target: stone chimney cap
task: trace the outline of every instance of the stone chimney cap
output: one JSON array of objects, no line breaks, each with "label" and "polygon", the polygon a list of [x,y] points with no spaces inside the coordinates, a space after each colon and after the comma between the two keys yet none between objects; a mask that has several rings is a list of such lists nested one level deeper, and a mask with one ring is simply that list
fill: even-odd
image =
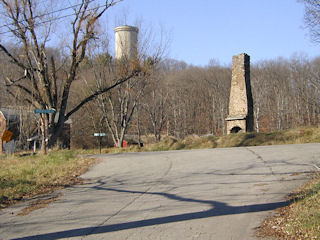
[{"label": "stone chimney cap", "polygon": [[240,55],[248,56],[250,56],[246,53],[241,53],[233,56],[233,57],[242,56]]}]

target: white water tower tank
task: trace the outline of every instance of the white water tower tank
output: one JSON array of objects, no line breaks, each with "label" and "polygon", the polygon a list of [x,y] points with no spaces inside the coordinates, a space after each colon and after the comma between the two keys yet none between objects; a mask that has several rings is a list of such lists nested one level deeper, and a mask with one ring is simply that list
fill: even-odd
[{"label": "white water tower tank", "polygon": [[118,59],[128,59],[126,60],[132,59],[137,57],[137,53],[138,33],[138,28],[133,26],[123,25],[125,26],[119,26],[115,28],[115,58]]}]

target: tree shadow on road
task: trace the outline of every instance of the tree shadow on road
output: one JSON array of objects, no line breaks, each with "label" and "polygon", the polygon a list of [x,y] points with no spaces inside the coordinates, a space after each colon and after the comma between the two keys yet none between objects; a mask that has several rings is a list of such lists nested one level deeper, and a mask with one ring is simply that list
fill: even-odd
[{"label": "tree shadow on road", "polygon": [[138,194],[138,198],[144,195],[150,195],[161,196],[175,201],[186,202],[190,202],[204,204],[211,206],[209,210],[174,215],[141,220],[122,223],[99,226],[87,227],[55,232],[30,236],[19,238],[15,238],[15,240],[44,239],[49,240],[67,238],[85,236],[125,230],[170,223],[179,222],[197,219],[201,219],[219,216],[258,212],[274,210],[274,209],[288,205],[289,201],[283,201],[271,203],[247,205],[241,206],[231,206],[223,202],[208,200],[202,200],[182,197],[177,195],[163,192],[137,191],[126,190],[103,187],[104,182],[100,182],[98,186],[94,186],[93,189],[100,190],[132,194]]}]

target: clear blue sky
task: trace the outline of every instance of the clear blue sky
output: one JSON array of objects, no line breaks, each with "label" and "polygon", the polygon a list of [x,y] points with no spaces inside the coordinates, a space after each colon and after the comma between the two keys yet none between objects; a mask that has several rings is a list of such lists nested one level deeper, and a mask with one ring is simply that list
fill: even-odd
[{"label": "clear blue sky", "polygon": [[171,41],[169,57],[195,65],[207,65],[210,59],[216,59],[222,64],[230,64],[233,55],[244,52],[250,54],[252,62],[277,58],[281,56],[289,59],[294,53],[305,53],[311,57],[320,56],[320,45],[313,44],[308,34],[308,30],[303,28],[303,21],[304,5],[294,0],[125,0],[110,10],[108,19],[112,21],[115,15],[121,16],[127,15],[127,25],[134,25],[136,18],[142,18],[145,24],[157,27],[161,24],[171,36]]}]

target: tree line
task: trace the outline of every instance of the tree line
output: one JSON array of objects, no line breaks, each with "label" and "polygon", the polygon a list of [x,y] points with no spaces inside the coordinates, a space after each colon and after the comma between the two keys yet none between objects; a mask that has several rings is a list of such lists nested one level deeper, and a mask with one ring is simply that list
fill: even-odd
[{"label": "tree line", "polygon": [[[52,3],[34,4],[38,1],[13,1],[1,0],[0,2],[8,32],[4,33],[9,41],[0,44],[1,78],[1,88],[0,103],[1,107],[11,106],[22,109],[21,114],[27,115],[20,119],[20,142],[23,147],[26,138],[30,138],[42,126],[41,119],[37,119],[35,124],[31,124],[33,118],[25,112],[27,108],[31,111],[35,108],[54,109],[54,114],[46,115],[49,133],[49,145],[54,146],[62,134],[64,123],[69,119],[73,120],[72,133],[75,145],[85,147],[95,144],[91,137],[94,132],[106,132],[115,146],[121,147],[124,139],[134,136],[139,143],[143,136],[151,136],[156,141],[160,141],[163,136],[173,136],[180,139],[192,134],[200,135],[225,135],[225,119],[228,113],[228,107],[231,76],[231,66],[223,66],[213,59],[206,67],[191,66],[182,61],[165,58],[166,42],[154,42],[154,37],[148,30],[139,36],[138,56],[134,59],[115,60],[110,52],[107,40],[99,28],[99,18],[120,1],[109,0],[103,4],[90,0],[80,0],[68,10],[73,12],[64,20],[60,19]],[[279,130],[307,125],[317,125],[319,120],[320,80],[319,70],[320,58],[311,59],[301,54],[288,59],[280,58],[251,64],[251,80],[254,102],[255,131],[266,131]],[[60,46],[52,46],[50,37],[56,34],[53,30],[63,23],[70,34],[59,42]],[[306,5],[306,16],[317,16],[312,14],[318,11],[314,1],[304,1]],[[317,32],[316,25],[312,25],[313,33]],[[310,22],[315,18],[305,18]]]},{"label": "tree line", "polygon": [[[203,67],[189,65],[184,62],[171,59],[166,59],[154,65],[145,61],[144,69],[148,69],[149,74],[136,76],[105,93],[101,94],[94,100],[85,105],[77,112],[73,116],[72,134],[76,145],[80,147],[93,146],[96,142],[92,136],[94,132],[107,132],[113,145],[120,146],[127,135],[135,136],[136,140],[145,136],[153,136],[154,141],[159,141],[165,136],[173,136],[177,138],[182,138],[194,134],[201,136],[206,135],[222,135],[226,133],[225,120],[228,114],[228,107],[231,78],[231,66],[223,66],[212,60],[207,66]],[[290,59],[281,58],[262,61],[251,64],[251,81],[254,103],[255,130],[258,132],[280,130],[304,126],[318,125],[320,118],[320,58],[311,59],[304,55],[293,55]],[[79,99],[83,99],[95,92],[113,85],[118,79],[114,77],[119,73],[114,69],[115,60],[107,53],[99,54],[90,59],[88,58],[80,66],[78,78],[70,90],[70,108],[72,109],[79,103]],[[22,91],[10,92],[1,95],[1,107],[14,105],[19,106],[24,105],[18,99],[24,95]],[[7,64],[6,58],[2,55],[1,73],[15,74],[14,67]],[[5,89],[5,84],[3,80],[1,89]],[[27,133],[32,134],[31,130],[21,132]],[[31,127],[24,122],[23,127]]]},{"label": "tree line", "polygon": [[[177,138],[182,138],[194,134],[201,136],[206,135],[221,135],[226,133],[225,120],[228,114],[228,107],[231,77],[231,66],[222,66],[215,61],[211,61],[207,66],[203,67],[188,65],[184,62],[171,59],[166,59],[152,69],[152,74],[144,79],[137,79],[133,82],[129,82],[91,103],[80,113],[77,122],[87,126],[87,130],[78,134],[88,136],[87,132],[100,131],[111,133],[110,118],[113,126],[117,126],[119,132],[125,128],[126,134],[139,136],[144,135],[153,136],[154,140],[158,141],[164,136],[173,136]],[[254,103],[255,131],[265,131],[283,130],[300,126],[319,125],[320,103],[320,58],[311,59],[303,54],[296,54],[289,59],[281,58],[262,61],[251,64],[251,81]],[[128,107],[126,116],[121,107],[125,100]],[[90,112],[90,120],[84,117],[86,112]],[[130,120],[124,126],[123,119]],[[96,82],[92,76],[92,82]]]}]

